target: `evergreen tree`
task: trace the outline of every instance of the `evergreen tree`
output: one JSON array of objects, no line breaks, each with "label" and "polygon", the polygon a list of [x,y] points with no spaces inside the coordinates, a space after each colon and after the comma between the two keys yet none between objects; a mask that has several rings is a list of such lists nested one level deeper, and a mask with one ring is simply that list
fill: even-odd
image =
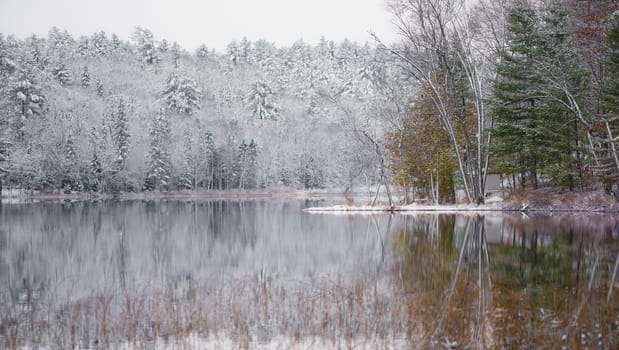
[{"label": "evergreen tree", "polygon": [[49,62],[48,58],[44,52],[45,43],[44,39],[40,38],[35,35],[31,35],[26,41],[26,44],[28,47],[30,55],[29,59],[27,63],[30,67],[30,69],[35,69],[44,70]]},{"label": "evergreen tree", "polygon": [[163,108],[153,118],[150,134],[150,146],[148,158],[147,169],[143,189],[151,191],[156,189],[161,190],[167,189],[170,183],[171,165],[169,148],[171,139],[171,130],[169,117]]},{"label": "evergreen tree", "polygon": [[8,46],[2,34],[0,32],[0,78],[4,81],[15,71],[17,67],[9,55]]},{"label": "evergreen tree", "polygon": [[95,90],[98,96],[103,97],[105,93],[105,90],[103,85],[101,81],[97,78],[95,80]]},{"label": "evergreen tree", "polygon": [[130,146],[130,138],[127,114],[127,107],[122,96],[120,96],[116,104],[116,108],[113,114],[113,132],[112,137],[117,153],[116,163],[117,165],[117,170],[124,170],[128,157]]},{"label": "evergreen tree", "polygon": [[258,183],[257,179],[258,157],[258,147],[256,142],[252,139],[249,144],[247,154],[247,173],[246,188],[253,188],[257,187],[257,183]]},{"label": "evergreen tree", "polygon": [[48,33],[48,46],[53,52],[66,54],[72,49],[75,44],[75,40],[73,38],[66,30],[60,31],[57,27],[53,27]]},{"label": "evergreen tree", "polygon": [[240,63],[241,61],[241,55],[239,45],[237,41],[234,41],[229,44],[228,45],[226,49],[227,55],[230,61],[235,65]]},{"label": "evergreen tree", "polygon": [[214,159],[216,151],[212,133],[207,130],[200,130],[200,138],[197,161],[196,162],[197,172],[199,177],[195,180],[203,187],[209,189],[213,188],[213,183],[215,165],[215,161]]},{"label": "evergreen tree", "polygon": [[184,135],[183,152],[184,158],[183,167],[179,179],[179,188],[184,189],[193,189],[196,180],[195,176],[196,170],[196,157],[193,151],[193,140],[191,132],[187,130]]},{"label": "evergreen tree", "polygon": [[94,126],[89,134],[92,152],[89,169],[87,173],[87,178],[84,182],[88,191],[97,192],[102,191],[103,177],[103,169],[101,157],[102,149],[101,144],[101,136]]},{"label": "evergreen tree", "polygon": [[117,34],[112,34],[111,38],[110,45],[111,50],[118,50],[120,49],[122,45],[122,41],[120,39]]},{"label": "evergreen tree", "polygon": [[65,143],[64,152],[64,162],[62,174],[61,186],[66,193],[68,193],[72,190],[81,190],[81,186],[77,186],[75,173],[76,171],[77,157],[75,147],[75,142],[72,130],[68,135],[67,139]]},{"label": "evergreen tree", "polygon": [[87,65],[83,66],[81,74],[81,85],[85,87],[91,86],[90,85],[91,79],[89,71]]},{"label": "evergreen tree", "polygon": [[28,73],[24,71],[22,71],[13,82],[11,86],[10,93],[15,105],[16,118],[13,124],[13,128],[18,132],[18,138],[23,138],[25,122],[28,117],[41,114],[43,110],[45,99],[38,87]]},{"label": "evergreen tree", "polygon": [[166,55],[169,50],[170,49],[168,41],[166,39],[162,39],[159,44],[158,49],[161,54]]},{"label": "evergreen tree", "polygon": [[236,162],[234,163],[235,168],[234,173],[238,175],[238,188],[245,189],[247,180],[248,172],[248,144],[243,139],[239,145]]},{"label": "evergreen tree", "polygon": [[537,186],[538,175],[543,174],[560,183],[571,185],[571,173],[570,168],[572,147],[570,138],[573,125],[558,101],[560,97],[553,95],[549,86],[545,81],[544,74],[548,74],[549,67],[541,64],[561,62],[561,58],[557,55],[559,46],[556,28],[551,22],[552,18],[541,19],[534,9],[527,4],[521,3],[510,10],[508,17],[508,49],[501,53],[501,60],[497,67],[497,79],[494,84],[494,125],[493,136],[497,139],[491,151],[499,160],[499,168],[504,172],[519,174],[523,186],[530,181],[533,186]]},{"label": "evergreen tree", "polygon": [[297,171],[297,175],[299,183],[306,189],[313,189],[320,188],[324,187],[324,175],[323,171],[321,167],[313,156],[309,155],[303,155],[301,159],[301,163]]},{"label": "evergreen tree", "polygon": [[271,119],[276,120],[279,113],[279,107],[276,100],[277,100],[276,95],[270,87],[265,82],[259,81],[251,86],[247,99],[247,104],[253,116],[261,120]]},{"label": "evergreen tree", "polygon": [[52,73],[55,79],[62,85],[66,85],[71,82],[72,78],[69,72],[64,63],[60,62],[53,70]]},{"label": "evergreen tree", "polygon": [[78,39],[77,48],[77,52],[80,56],[85,57],[89,55],[90,53],[90,43],[88,37],[84,36],[80,36]]},{"label": "evergreen tree", "polygon": [[209,52],[208,48],[205,44],[201,44],[196,51],[196,56],[200,59],[204,60],[208,58],[209,56]]},{"label": "evergreen tree", "polygon": [[165,88],[161,95],[161,99],[165,102],[167,110],[173,110],[190,115],[196,110],[200,109],[199,103],[202,97],[202,91],[194,80],[186,77],[181,77],[175,73],[168,77]]},{"label": "evergreen tree", "polygon": [[182,53],[180,45],[176,42],[174,42],[171,47],[170,51],[173,64],[175,68],[179,68],[180,64],[180,60],[182,56]]},{"label": "evergreen tree", "polygon": [[160,59],[153,35],[151,31],[147,29],[142,28],[138,26],[133,34],[133,38],[136,43],[138,54],[138,60],[142,63],[148,65],[154,65],[159,63]]},{"label": "evergreen tree", "polygon": [[109,54],[110,50],[110,43],[104,31],[102,31],[93,34],[90,43],[91,48],[92,56],[105,56]]}]

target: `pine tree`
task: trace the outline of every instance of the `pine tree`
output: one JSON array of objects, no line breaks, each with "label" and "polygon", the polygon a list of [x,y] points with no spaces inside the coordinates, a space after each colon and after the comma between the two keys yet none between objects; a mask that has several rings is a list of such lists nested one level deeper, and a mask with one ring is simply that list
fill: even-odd
[{"label": "pine tree", "polygon": [[[0,77],[4,82],[17,68],[17,67],[10,57],[7,46],[7,44],[2,34],[0,32]],[[1,87],[5,89],[5,86]]]},{"label": "pine tree", "polygon": [[238,182],[237,187],[244,190],[246,186],[248,166],[248,144],[243,139],[239,146],[236,161],[234,165],[234,173],[237,174]]},{"label": "pine tree", "polygon": [[194,188],[195,181],[196,165],[196,157],[193,151],[193,139],[190,130],[186,130],[184,137],[183,150],[184,158],[183,167],[179,179],[179,187],[182,189],[190,189]]},{"label": "pine tree", "polygon": [[97,32],[99,33],[94,33],[91,40],[92,54],[94,56],[105,56],[109,54],[110,50],[110,44],[104,31]]},{"label": "pine tree", "polygon": [[321,167],[313,156],[309,155],[303,155],[301,159],[301,163],[297,171],[297,175],[299,183],[306,189],[311,189],[322,188],[324,185],[324,175],[323,171]]},{"label": "pine tree", "polygon": [[199,178],[195,180],[204,188],[213,189],[213,184],[215,162],[214,159],[216,150],[212,133],[207,130],[200,130],[200,138],[197,161],[197,171]]},{"label": "pine tree", "polygon": [[199,103],[202,97],[202,91],[194,80],[186,77],[181,77],[175,73],[168,77],[165,88],[161,95],[161,99],[165,102],[167,110],[173,110],[190,115],[196,110],[200,109]]},{"label": "pine tree", "polygon": [[159,44],[158,48],[159,52],[160,52],[165,55],[169,50],[170,49],[168,41],[166,39],[162,39]]},{"label": "pine tree", "polygon": [[226,49],[229,60],[235,65],[240,63],[241,61],[241,55],[239,45],[237,41],[234,41],[229,44],[228,45]]},{"label": "pine tree", "polygon": [[26,119],[34,115],[38,115],[42,113],[45,101],[45,97],[41,93],[38,87],[28,73],[23,70],[17,77],[11,85],[10,94],[14,102],[16,115],[16,119],[14,120],[13,127],[18,133],[18,137],[19,139],[23,138]]},{"label": "pine tree", "polygon": [[160,59],[153,35],[151,31],[147,29],[142,28],[138,26],[133,34],[133,38],[136,43],[136,45],[138,52],[138,60],[142,63],[148,65],[154,65],[159,63]]},{"label": "pine tree", "polygon": [[52,71],[52,73],[55,79],[62,85],[66,85],[71,82],[72,78],[69,72],[64,63],[60,62]]},{"label": "pine tree", "polygon": [[105,90],[103,85],[101,81],[97,78],[96,80],[95,78],[95,90],[98,96],[103,97],[105,93]]},{"label": "pine tree", "polygon": [[171,47],[170,51],[173,64],[175,68],[179,68],[180,64],[180,60],[182,56],[182,53],[180,45],[176,42],[174,42]]},{"label": "pine tree", "polygon": [[81,74],[81,85],[85,87],[89,87],[90,85],[91,79],[89,71],[87,66],[83,66]]},{"label": "pine tree", "polygon": [[84,36],[80,36],[78,40],[78,54],[81,56],[86,57],[91,55],[90,45],[90,41],[88,37]]},{"label": "pine tree", "polygon": [[127,114],[127,107],[122,97],[119,97],[116,106],[116,108],[113,114],[113,132],[112,137],[117,153],[116,163],[118,171],[124,170],[128,157],[130,146],[130,138]]},{"label": "pine tree", "polygon": [[196,51],[196,55],[199,59],[204,60],[208,58],[209,56],[209,52],[208,48],[205,44],[201,44]]},{"label": "pine tree", "polygon": [[74,141],[74,137],[73,132],[69,132],[67,139],[65,143],[64,152],[64,165],[63,178],[61,182],[61,185],[65,193],[69,193],[72,189],[80,190],[82,186],[76,186],[75,171],[76,163],[76,153]]},{"label": "pine tree", "polygon": [[253,188],[257,187],[257,167],[258,147],[256,142],[252,139],[249,144],[247,154],[247,177],[246,184],[247,182],[246,188]]},{"label": "pine tree", "polygon": [[277,100],[276,95],[270,87],[265,82],[259,81],[254,84],[251,87],[247,97],[247,104],[253,116],[261,120],[271,119],[276,120],[279,113],[279,107],[276,100]]},{"label": "pine tree", "polygon": [[163,108],[153,118],[150,134],[151,139],[146,174],[143,189],[151,191],[156,189],[160,190],[167,189],[170,183],[171,165],[169,149],[171,138],[171,130],[169,117]]},{"label": "pine tree", "polygon": [[552,28],[552,18],[541,19],[534,9],[527,4],[521,3],[510,10],[508,17],[508,49],[501,54],[501,60],[497,67],[497,79],[494,84],[494,123],[493,136],[497,139],[491,151],[499,160],[500,168],[503,172],[520,174],[521,184],[526,185],[528,178],[533,186],[537,186],[538,175],[544,174],[551,179],[571,186],[572,174],[570,170],[572,148],[570,138],[572,129],[566,112],[557,101],[560,97],[552,92],[549,82],[544,81],[550,67],[541,65],[550,62],[554,63],[562,61],[558,54],[559,45],[557,33]]},{"label": "pine tree", "polygon": [[92,149],[92,154],[89,168],[88,172],[88,176],[85,182],[88,191],[97,192],[102,191],[103,179],[103,169],[101,157],[102,150],[100,145],[101,141],[101,136],[98,132],[96,128],[92,127],[91,131],[89,136]]}]

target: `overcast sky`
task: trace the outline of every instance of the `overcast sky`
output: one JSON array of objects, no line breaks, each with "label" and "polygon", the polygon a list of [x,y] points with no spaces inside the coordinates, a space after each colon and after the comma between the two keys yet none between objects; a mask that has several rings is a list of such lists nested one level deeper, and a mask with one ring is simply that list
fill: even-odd
[{"label": "overcast sky", "polygon": [[362,43],[370,40],[367,31],[372,30],[389,43],[394,36],[383,0],[167,0],[0,0],[0,32],[24,38],[32,34],[45,35],[52,26],[67,30],[76,37],[103,30],[109,35],[115,33],[127,40],[138,25],[151,30],[158,39],[166,38],[170,42],[176,41],[187,50],[193,50],[203,43],[221,53],[230,41],[240,39],[245,36],[252,41],[262,38],[275,43],[279,46],[289,45],[300,38],[314,45],[321,37],[338,42],[345,38]]}]

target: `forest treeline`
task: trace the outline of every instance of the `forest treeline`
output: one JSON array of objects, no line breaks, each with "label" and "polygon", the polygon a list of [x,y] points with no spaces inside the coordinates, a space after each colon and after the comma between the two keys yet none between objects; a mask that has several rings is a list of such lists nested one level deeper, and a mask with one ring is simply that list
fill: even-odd
[{"label": "forest treeline", "polygon": [[46,191],[56,190],[92,192],[199,189],[310,188],[337,186],[365,172],[372,177],[372,163],[350,145],[346,123],[342,123],[343,114],[332,101],[335,97],[356,106],[371,104],[377,99],[368,69],[374,64],[375,49],[346,41],[338,44],[325,40],[314,46],[298,41],[290,47],[278,48],[266,41],[251,42],[245,39],[229,44],[225,53],[217,53],[203,45],[194,52],[186,52],[177,44],[158,39],[147,29],[138,27],[128,42],[103,32],[76,38],[66,31],[53,27],[46,37],[31,36],[22,40],[9,36],[0,36],[1,112],[1,167],[5,186]]},{"label": "forest treeline", "polygon": [[222,54],[203,45],[191,53],[139,26],[128,41],[103,32],[77,37],[53,27],[46,37],[0,37],[0,170],[4,185],[23,189],[104,192],[195,189],[316,188],[352,188],[359,185],[397,184],[407,191],[435,197],[436,201],[453,201],[458,188],[470,202],[484,202],[488,174],[501,174],[514,188],[547,186],[578,191],[600,188],[616,190],[619,173],[619,4],[610,0],[564,1],[482,0],[472,3],[462,0],[388,0],[387,4],[400,41],[386,45],[373,36],[371,45],[323,40],[311,46],[301,40],[288,47],[278,47],[267,41],[233,41]]}]

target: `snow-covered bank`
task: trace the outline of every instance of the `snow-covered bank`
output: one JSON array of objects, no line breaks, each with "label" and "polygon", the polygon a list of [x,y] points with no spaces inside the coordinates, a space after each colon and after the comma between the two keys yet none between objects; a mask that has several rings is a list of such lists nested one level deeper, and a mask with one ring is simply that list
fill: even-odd
[{"label": "snow-covered bank", "polygon": [[418,212],[439,212],[444,213],[467,212],[609,212],[614,213],[619,211],[619,203],[610,196],[599,191],[594,192],[576,193],[572,192],[562,193],[542,192],[540,191],[513,196],[504,201],[496,197],[491,197],[483,204],[444,204],[416,203],[392,206],[384,205],[364,205],[360,206],[348,205],[339,205],[323,207],[314,207],[306,208],[305,211],[313,213],[366,213],[389,212],[411,213]]},{"label": "snow-covered bank", "polygon": [[349,212],[373,213],[378,212],[460,212],[483,211],[502,211],[506,210],[502,206],[494,205],[470,205],[466,204],[456,205],[430,205],[410,204],[408,205],[404,205],[391,207],[383,205],[373,206],[354,206],[338,205],[326,207],[312,207],[304,209],[304,211],[316,213]]}]

